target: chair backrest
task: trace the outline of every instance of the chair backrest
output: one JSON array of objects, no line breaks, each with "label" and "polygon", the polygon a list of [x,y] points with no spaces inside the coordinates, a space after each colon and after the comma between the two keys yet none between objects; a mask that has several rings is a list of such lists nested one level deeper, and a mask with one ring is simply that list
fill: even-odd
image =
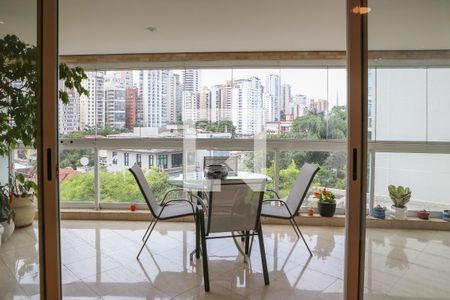
[{"label": "chair backrest", "polygon": [[157,216],[159,210],[159,206],[147,181],[140,167],[136,164],[134,164],[133,167],[129,168],[129,170],[133,175],[142,193],[147,204],[149,209],[154,217],[158,217]]},{"label": "chair backrest", "polygon": [[238,168],[238,162],[237,157],[233,156],[205,156],[204,158],[204,162],[203,166],[204,170],[207,166],[215,164],[223,164],[227,166],[228,170],[228,174],[232,176],[237,174]]},{"label": "chair backrest", "polygon": [[219,190],[210,192],[209,197],[207,234],[211,233],[256,230],[258,226],[265,186],[265,180],[222,180]]},{"label": "chair backrest", "polygon": [[309,188],[315,176],[320,168],[310,164],[305,163],[300,170],[299,175],[298,175],[290,193],[289,194],[286,203],[289,209],[292,214],[296,214],[300,208],[307,194]]}]

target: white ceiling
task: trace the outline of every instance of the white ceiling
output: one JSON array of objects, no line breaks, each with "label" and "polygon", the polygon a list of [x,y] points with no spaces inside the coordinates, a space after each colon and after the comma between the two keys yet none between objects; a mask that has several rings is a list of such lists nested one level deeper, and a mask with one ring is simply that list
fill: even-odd
[{"label": "white ceiling", "polygon": [[[231,0],[227,1],[211,0],[60,0],[59,38],[60,54],[98,54],[133,53],[188,52],[239,51],[291,51],[314,50],[345,50],[345,0]],[[450,49],[450,0],[374,0],[369,2],[373,10],[369,16],[369,48],[375,50],[446,49]],[[0,0],[0,20],[5,23],[0,25],[0,36],[13,32],[29,43],[35,43],[36,27],[36,0]],[[154,26],[158,29],[154,33],[146,30],[150,26]]]}]

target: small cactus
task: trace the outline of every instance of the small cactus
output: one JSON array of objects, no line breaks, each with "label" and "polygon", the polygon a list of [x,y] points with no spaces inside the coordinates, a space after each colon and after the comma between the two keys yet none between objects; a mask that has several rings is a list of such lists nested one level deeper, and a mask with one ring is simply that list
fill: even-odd
[{"label": "small cactus", "polygon": [[393,202],[395,207],[399,207],[402,208],[404,207],[406,203],[408,203],[411,197],[411,192],[410,188],[406,187],[400,186],[397,187],[393,185],[389,185],[388,188],[389,193],[390,197]]}]

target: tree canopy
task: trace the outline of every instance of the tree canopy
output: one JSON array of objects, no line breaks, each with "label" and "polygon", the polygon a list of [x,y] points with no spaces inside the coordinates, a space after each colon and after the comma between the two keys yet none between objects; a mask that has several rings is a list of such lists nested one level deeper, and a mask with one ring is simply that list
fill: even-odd
[{"label": "tree canopy", "polygon": [[[22,144],[25,146],[33,146],[37,132],[36,119],[37,104],[36,99],[36,91],[38,87],[38,81],[36,61],[37,59],[37,50],[35,46],[24,43],[16,35],[7,35],[0,40],[0,157],[9,153],[10,149]],[[66,88],[70,90],[74,90],[80,94],[88,95],[88,91],[82,86],[82,80],[87,77],[83,69],[78,67],[70,67],[64,64],[59,64],[59,79],[63,81]],[[65,105],[69,102],[69,94],[64,90],[59,90],[59,97]]]}]

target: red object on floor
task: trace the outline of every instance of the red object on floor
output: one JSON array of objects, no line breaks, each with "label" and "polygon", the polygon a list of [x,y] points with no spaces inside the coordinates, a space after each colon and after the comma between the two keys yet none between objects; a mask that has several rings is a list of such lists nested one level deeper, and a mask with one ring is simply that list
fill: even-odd
[{"label": "red object on floor", "polygon": [[136,209],[136,204],[134,203],[133,202],[130,206],[130,210],[134,212]]}]

